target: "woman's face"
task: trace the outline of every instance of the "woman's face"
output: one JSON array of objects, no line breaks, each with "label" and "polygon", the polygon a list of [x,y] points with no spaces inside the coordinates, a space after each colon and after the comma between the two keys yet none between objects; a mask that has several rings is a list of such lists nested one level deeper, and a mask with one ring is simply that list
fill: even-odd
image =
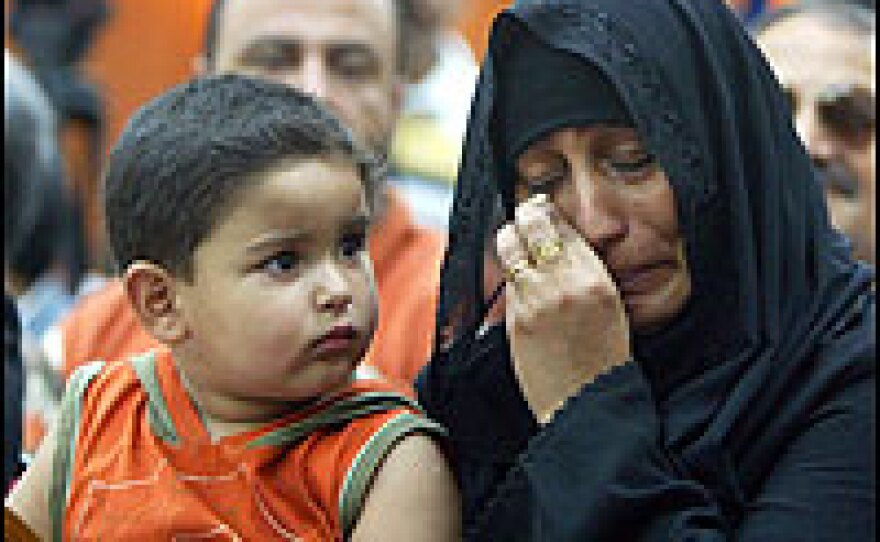
[{"label": "woman's face", "polygon": [[643,146],[633,128],[597,125],[587,128],[568,128],[555,131],[528,147],[517,160],[516,167],[518,175],[515,193],[519,203],[538,193],[545,193],[563,216],[583,237],[606,264],[619,290],[634,330],[643,332],[664,324],[680,311],[691,293],[691,281],[678,226],[673,192],[670,183],[652,155]]}]

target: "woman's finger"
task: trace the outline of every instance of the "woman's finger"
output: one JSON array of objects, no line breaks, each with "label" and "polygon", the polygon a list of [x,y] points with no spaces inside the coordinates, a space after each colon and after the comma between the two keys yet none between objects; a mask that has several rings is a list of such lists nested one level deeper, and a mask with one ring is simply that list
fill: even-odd
[{"label": "woman's finger", "polygon": [[506,224],[496,232],[496,253],[507,282],[515,282],[520,279],[522,274],[526,272],[531,268],[528,253],[520,238],[512,224]]},{"label": "woman's finger", "polygon": [[563,258],[565,245],[552,219],[552,206],[542,194],[520,205],[516,210],[515,224],[517,232],[521,237],[532,264],[540,271],[545,271],[547,266],[554,264]]}]

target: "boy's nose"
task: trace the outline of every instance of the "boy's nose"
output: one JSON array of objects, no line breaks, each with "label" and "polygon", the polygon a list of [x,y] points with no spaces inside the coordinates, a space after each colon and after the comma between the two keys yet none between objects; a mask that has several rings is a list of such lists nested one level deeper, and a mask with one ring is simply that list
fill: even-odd
[{"label": "boy's nose", "polygon": [[348,310],[353,301],[348,281],[342,271],[333,265],[325,265],[319,271],[320,275],[315,294],[316,296],[316,305],[319,310],[333,313],[334,314],[342,314]]},{"label": "boy's nose", "polygon": [[352,298],[350,294],[344,293],[336,293],[334,294],[327,294],[319,297],[319,309],[325,312],[329,312],[335,315],[344,314],[348,309],[352,303]]}]

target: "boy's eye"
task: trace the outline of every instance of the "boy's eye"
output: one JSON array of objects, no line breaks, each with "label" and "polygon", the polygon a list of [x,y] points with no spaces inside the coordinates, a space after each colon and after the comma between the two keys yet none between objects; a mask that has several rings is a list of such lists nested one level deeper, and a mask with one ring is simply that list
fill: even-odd
[{"label": "boy's eye", "polygon": [[360,255],[366,248],[366,234],[361,232],[346,235],[342,238],[340,247],[343,257],[348,258],[354,258]]},{"label": "boy's eye", "polygon": [[286,273],[294,270],[299,262],[299,258],[295,253],[288,251],[284,251],[276,254],[263,261],[260,265],[260,268],[270,273]]}]

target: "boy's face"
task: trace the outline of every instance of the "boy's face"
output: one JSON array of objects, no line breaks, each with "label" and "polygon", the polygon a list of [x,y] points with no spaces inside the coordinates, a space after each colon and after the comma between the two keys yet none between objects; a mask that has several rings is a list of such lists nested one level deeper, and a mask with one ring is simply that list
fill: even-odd
[{"label": "boy's face", "polygon": [[244,400],[270,403],[306,400],[345,385],[370,342],[378,314],[373,273],[366,246],[369,213],[362,184],[354,166],[320,160],[286,162],[259,176],[264,180],[241,192],[241,198],[227,218],[220,222],[195,252],[193,281],[177,281],[178,302],[187,332],[179,350],[185,358],[185,372],[195,385],[210,392]]}]

